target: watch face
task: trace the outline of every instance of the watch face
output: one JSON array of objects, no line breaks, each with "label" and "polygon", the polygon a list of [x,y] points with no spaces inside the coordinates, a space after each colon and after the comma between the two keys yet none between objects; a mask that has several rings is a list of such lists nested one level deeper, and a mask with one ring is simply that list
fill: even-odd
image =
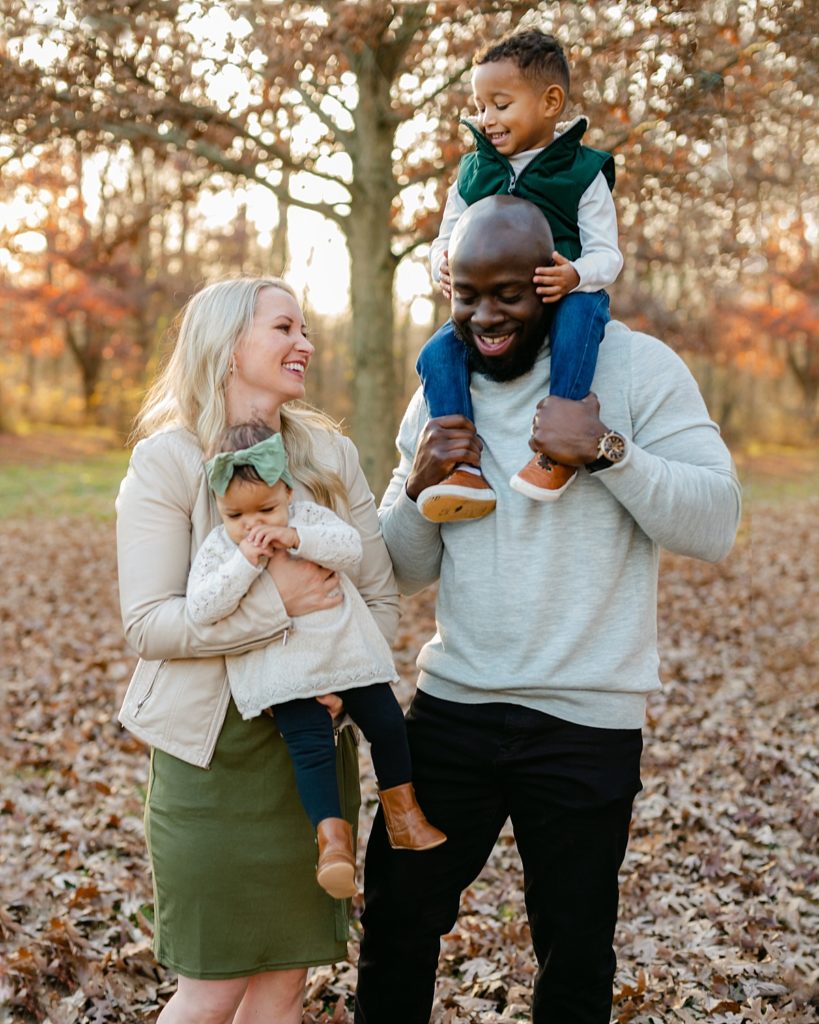
[{"label": "watch face", "polygon": [[625,439],[617,433],[611,432],[603,436],[600,442],[600,450],[601,456],[614,463],[618,462],[625,456]]}]

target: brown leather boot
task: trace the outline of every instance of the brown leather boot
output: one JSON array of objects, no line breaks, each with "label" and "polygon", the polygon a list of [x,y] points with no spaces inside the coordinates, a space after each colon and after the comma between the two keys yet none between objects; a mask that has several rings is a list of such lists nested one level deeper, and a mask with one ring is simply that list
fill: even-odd
[{"label": "brown leather boot", "polygon": [[431,849],[440,845],[446,841],[446,835],[428,822],[417,801],[412,783],[407,783],[402,785],[378,792],[384,815],[389,841],[392,848],[421,851]]},{"label": "brown leather boot", "polygon": [[316,876],[319,885],[335,899],[349,898],[356,894],[355,873],[355,855],[353,841],[352,827],[346,820],[339,818],[325,818],[317,825],[318,857]]}]

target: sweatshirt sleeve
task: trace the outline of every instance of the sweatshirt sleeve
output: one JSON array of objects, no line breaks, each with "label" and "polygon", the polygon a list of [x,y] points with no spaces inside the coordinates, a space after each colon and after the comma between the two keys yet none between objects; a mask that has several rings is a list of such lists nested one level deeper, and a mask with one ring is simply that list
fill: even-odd
[{"label": "sweatshirt sleeve", "polygon": [[145,660],[190,658],[241,653],[265,645],[280,635],[292,625],[274,583],[267,572],[259,574],[232,614],[212,624],[195,623],[187,612],[186,593],[191,561],[192,515],[198,501],[203,500],[199,490],[207,487],[199,453],[196,459],[169,435],[158,435],[136,445],[117,499],[117,549],[120,601],[126,638],[130,646]]},{"label": "sweatshirt sleeve", "polygon": [[[624,462],[594,474],[594,479],[607,488],[654,542],[672,552],[709,561],[719,561],[732,549],[741,515],[741,492],[733,464],[716,424],[711,420],[695,380],[682,360],[666,345],[646,335],[633,334],[630,406],[632,429]],[[602,408],[600,417],[606,422],[606,408]]]},{"label": "sweatshirt sleeve", "polygon": [[199,624],[212,624],[233,613],[252,584],[264,569],[264,564],[254,566],[235,545],[231,551],[220,539],[219,529],[211,532],[196,554],[188,579],[186,598],[188,614],[193,622]]},{"label": "sweatshirt sleeve", "polygon": [[291,507],[290,525],[297,529],[300,542],[298,548],[291,551],[294,556],[314,562],[336,572],[354,572],[361,564],[363,552],[362,539],[356,528],[342,520],[331,510],[311,502],[296,502]]},{"label": "sweatshirt sleeve", "polygon": [[406,493],[406,481],[411,471],[418,439],[427,419],[427,412],[422,392],[419,388],[411,401],[400,427],[396,443],[401,457],[382,500],[379,512],[382,531],[392,560],[399,589],[402,594],[410,595],[435,582],[439,578],[443,548],[439,526],[425,519],[418,510],[415,502]]}]

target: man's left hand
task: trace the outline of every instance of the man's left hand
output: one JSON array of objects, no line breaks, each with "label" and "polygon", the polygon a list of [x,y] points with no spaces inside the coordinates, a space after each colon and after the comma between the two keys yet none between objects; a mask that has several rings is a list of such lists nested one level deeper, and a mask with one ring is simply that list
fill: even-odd
[{"label": "man's left hand", "polygon": [[546,455],[555,461],[572,466],[582,466],[593,462],[597,457],[598,440],[608,430],[599,417],[600,406],[596,394],[590,393],[583,400],[575,401],[551,395],[539,402],[533,421],[532,435],[528,444],[532,450]]}]

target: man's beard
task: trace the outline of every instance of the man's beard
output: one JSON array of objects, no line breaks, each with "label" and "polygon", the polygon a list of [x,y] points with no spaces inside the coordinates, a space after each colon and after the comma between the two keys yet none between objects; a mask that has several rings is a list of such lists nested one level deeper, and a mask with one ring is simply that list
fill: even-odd
[{"label": "man's beard", "polygon": [[467,346],[470,372],[477,372],[495,382],[507,382],[518,378],[531,371],[546,342],[552,317],[548,309],[544,309],[544,314],[538,329],[532,332],[525,345],[521,345],[508,360],[500,360],[484,356],[467,337],[457,324],[453,322],[454,331],[459,340]]}]

